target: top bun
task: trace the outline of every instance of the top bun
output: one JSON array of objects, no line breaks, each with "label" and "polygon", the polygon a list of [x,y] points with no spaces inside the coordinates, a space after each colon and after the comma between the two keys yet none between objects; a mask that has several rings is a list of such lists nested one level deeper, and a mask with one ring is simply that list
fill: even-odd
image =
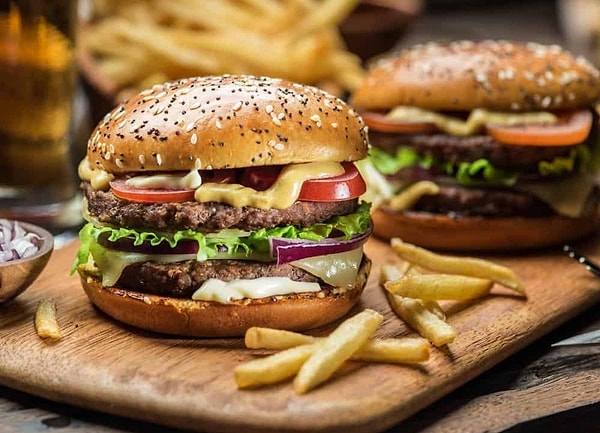
[{"label": "top bun", "polygon": [[249,76],[210,76],[185,79],[154,86],[129,99],[106,115],[93,132],[87,146],[87,157],[92,167],[115,173],[201,169],[217,169],[323,161],[353,161],[366,157],[368,144],[366,129],[359,115],[339,99],[320,89],[277,79]]},{"label": "top bun", "polygon": [[535,43],[520,44],[503,41],[486,41],[480,42],[459,41],[448,44],[428,43],[383,58],[375,62],[362,83],[355,91],[351,102],[359,109],[386,110],[399,105],[409,105],[437,111],[469,111],[475,108],[485,108],[498,111],[530,111],[571,109],[591,105],[600,98],[600,73],[594,66],[582,57],[574,58],[570,53],[555,45],[547,46]]}]

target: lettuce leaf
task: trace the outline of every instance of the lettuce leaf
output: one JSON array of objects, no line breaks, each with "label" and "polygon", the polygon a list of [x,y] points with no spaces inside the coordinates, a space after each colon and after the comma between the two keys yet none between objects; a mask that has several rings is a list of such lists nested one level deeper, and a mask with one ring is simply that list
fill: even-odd
[{"label": "lettuce leaf", "polygon": [[[459,184],[467,186],[512,186],[517,183],[519,175],[518,170],[509,170],[496,168],[489,160],[481,159],[471,162],[438,161],[428,156],[420,156],[410,147],[400,147],[394,156],[380,149],[373,147],[369,153],[369,158],[375,167],[384,175],[392,175],[405,168],[413,166],[419,166],[427,169],[432,168],[437,169],[456,179]],[[542,161],[538,163],[537,171],[540,176],[556,176],[572,172],[584,173],[593,170],[600,160],[600,152],[595,152],[583,143],[574,147],[566,157],[557,157],[550,161]]]},{"label": "lettuce leaf", "polygon": [[146,242],[154,246],[166,241],[173,248],[182,240],[195,240],[198,244],[197,260],[202,261],[215,257],[224,246],[230,256],[239,256],[240,252],[250,258],[254,253],[263,255],[270,251],[269,237],[277,237],[318,241],[324,239],[334,232],[341,232],[346,239],[366,232],[371,229],[370,204],[362,202],[354,213],[347,215],[333,217],[327,222],[315,224],[309,227],[282,226],[262,229],[248,233],[241,232],[242,236],[236,236],[236,231],[227,229],[218,233],[206,235],[192,230],[183,230],[172,233],[161,233],[149,231],[140,231],[132,229],[107,227],[96,227],[91,223],[86,224],[80,231],[80,247],[71,271],[72,274],[79,265],[87,263],[92,245],[96,243],[101,234],[108,233],[108,240],[115,241],[123,238],[132,239],[135,245],[140,245]]}]

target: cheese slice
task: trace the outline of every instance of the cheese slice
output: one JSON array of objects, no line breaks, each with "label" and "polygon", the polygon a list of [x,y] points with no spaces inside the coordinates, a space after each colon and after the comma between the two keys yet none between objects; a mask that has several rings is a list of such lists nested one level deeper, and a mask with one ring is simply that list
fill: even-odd
[{"label": "cheese slice", "polygon": [[326,283],[336,287],[354,288],[358,272],[363,254],[363,250],[360,246],[359,248],[346,252],[317,256],[291,262],[293,266],[303,269],[320,278]]},{"label": "cheese slice", "polygon": [[551,206],[558,214],[570,217],[580,217],[584,212],[587,201],[595,186],[595,177],[591,175],[578,174],[564,179],[559,179],[551,181],[530,182],[517,184],[516,189],[529,192],[533,194]]}]

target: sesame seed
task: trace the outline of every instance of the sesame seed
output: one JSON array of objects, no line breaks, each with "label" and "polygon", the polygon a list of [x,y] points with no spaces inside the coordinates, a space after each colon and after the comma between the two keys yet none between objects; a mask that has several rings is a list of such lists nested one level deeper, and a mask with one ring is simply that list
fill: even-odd
[{"label": "sesame seed", "polygon": [[163,91],[158,94],[154,96],[156,97],[154,98],[159,99],[167,95],[167,92],[165,91]]},{"label": "sesame seed", "polygon": [[536,84],[540,87],[542,87],[546,85],[546,80],[543,78],[541,77],[536,80]]},{"label": "sesame seed", "polygon": [[512,110],[519,110],[520,108],[520,104],[516,102],[512,102],[510,106]]},{"label": "sesame seed", "polygon": [[122,160],[118,158],[114,160],[116,161],[115,162],[117,166],[117,167],[122,168],[123,168],[124,165]]},{"label": "sesame seed", "polygon": [[220,121],[218,120],[216,120],[215,123],[216,128],[218,129],[222,129],[222,125]]},{"label": "sesame seed", "polygon": [[267,114],[271,114],[272,113],[274,108],[273,107],[272,105],[267,105],[265,108],[265,110]]},{"label": "sesame seed", "polygon": [[546,108],[550,106],[552,101],[552,100],[551,96],[548,95],[543,98],[541,102],[542,107]]},{"label": "sesame seed", "polygon": [[232,108],[233,111],[237,111],[241,109],[242,105],[242,103],[243,102],[239,101],[235,103]]},{"label": "sesame seed", "polygon": [[338,123],[334,122],[332,122],[331,125],[334,129],[337,129],[338,127]]},{"label": "sesame seed", "polygon": [[185,131],[186,132],[190,132],[194,129],[195,125],[195,122],[192,122],[186,126]]},{"label": "sesame seed", "polygon": [[283,120],[285,117],[285,113],[283,112],[281,113],[279,113],[277,117],[279,120]]},{"label": "sesame seed", "polygon": [[197,134],[195,133],[193,133],[190,139],[190,141],[194,146],[197,142]]},{"label": "sesame seed", "polygon": [[115,121],[122,117],[125,113],[125,112],[126,111],[122,110],[120,111],[113,116],[113,120]]},{"label": "sesame seed", "polygon": [[574,93],[573,92],[569,92],[567,95],[567,98],[571,101],[573,101],[575,98],[576,97]]},{"label": "sesame seed", "polygon": [[190,105],[189,109],[192,110],[198,109],[201,105],[201,103],[199,102],[195,102],[194,104]]},{"label": "sesame seed", "polygon": [[157,154],[156,157],[157,165],[160,166],[162,165],[162,156],[159,154]]},{"label": "sesame seed", "polygon": [[273,147],[275,148],[273,149],[279,150],[283,150],[285,146],[284,145],[283,143],[278,143],[280,142],[276,143]]},{"label": "sesame seed", "polygon": [[272,113],[271,118],[272,121],[275,125],[280,126],[282,125],[280,120],[274,115]]},{"label": "sesame seed", "polygon": [[138,160],[142,165],[145,164],[145,156],[142,154],[141,153],[138,157]]},{"label": "sesame seed", "polygon": [[159,107],[156,107],[156,108],[153,112],[154,115],[158,115],[159,114],[163,111],[165,107],[163,106]]}]

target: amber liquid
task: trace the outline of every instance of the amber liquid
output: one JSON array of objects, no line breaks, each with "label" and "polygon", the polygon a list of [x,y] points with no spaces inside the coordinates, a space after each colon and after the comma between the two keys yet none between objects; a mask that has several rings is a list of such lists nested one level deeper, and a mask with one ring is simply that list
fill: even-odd
[{"label": "amber liquid", "polygon": [[[70,218],[60,214],[77,193],[77,184],[70,154],[69,136],[75,83],[74,44],[70,37],[47,18],[38,7],[45,2],[14,2],[10,1],[7,10],[0,11],[0,216],[31,220],[49,218]],[[66,13],[63,9],[55,13]]]}]

